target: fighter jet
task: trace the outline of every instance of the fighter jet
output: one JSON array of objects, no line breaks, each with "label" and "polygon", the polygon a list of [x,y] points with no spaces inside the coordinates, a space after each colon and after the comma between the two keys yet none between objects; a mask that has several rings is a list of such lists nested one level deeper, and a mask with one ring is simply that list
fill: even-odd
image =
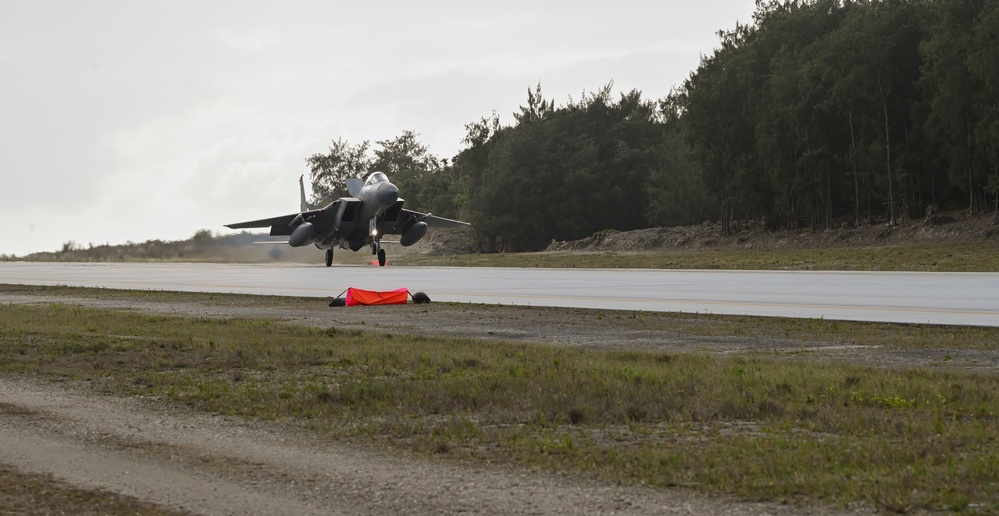
[{"label": "fighter jet", "polygon": [[376,255],[380,266],[384,266],[386,262],[386,252],[381,246],[381,237],[386,234],[400,234],[399,243],[404,246],[414,245],[426,234],[428,227],[457,227],[470,225],[468,223],[413,211],[403,208],[404,200],[399,197],[399,189],[381,172],[371,172],[362,179],[348,178],[346,186],[351,197],[342,197],[319,209],[311,210],[306,200],[303,176],[300,180],[301,205],[300,212],[271,218],[224,225],[232,229],[270,227],[270,236],[289,236],[288,243],[292,248],[313,244],[318,248],[326,250],[326,267],[332,266],[334,246],[355,251],[369,245],[372,253]]}]

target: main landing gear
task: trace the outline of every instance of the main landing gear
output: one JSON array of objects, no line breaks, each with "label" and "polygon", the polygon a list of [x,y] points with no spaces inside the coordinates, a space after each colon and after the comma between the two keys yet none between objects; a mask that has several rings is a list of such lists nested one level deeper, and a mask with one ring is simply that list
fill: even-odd
[{"label": "main landing gear", "polygon": [[325,259],[326,265],[327,267],[331,267],[333,259],[333,250],[331,249],[327,249],[326,252]]}]

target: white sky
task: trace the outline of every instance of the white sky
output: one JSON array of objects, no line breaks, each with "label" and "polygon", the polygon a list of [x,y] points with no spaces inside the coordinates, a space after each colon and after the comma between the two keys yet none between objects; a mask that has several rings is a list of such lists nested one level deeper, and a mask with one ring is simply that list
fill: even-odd
[{"label": "white sky", "polygon": [[22,255],[38,251],[55,251],[71,239],[79,245],[186,239],[200,229],[229,233],[223,224],[290,213],[298,208],[297,177],[308,172],[305,157],[328,151],[330,141],[341,137],[351,143],[392,139],[412,129],[437,157],[450,158],[459,152],[465,125],[497,112],[503,125],[511,125],[530,88],[541,82],[543,95],[561,105],[614,81],[614,95],[637,88],[646,99],[660,99],[681,82],[718,43],[717,31],[750,21],[755,0],[492,1],[248,1],[86,1],[0,0],[0,253]]}]

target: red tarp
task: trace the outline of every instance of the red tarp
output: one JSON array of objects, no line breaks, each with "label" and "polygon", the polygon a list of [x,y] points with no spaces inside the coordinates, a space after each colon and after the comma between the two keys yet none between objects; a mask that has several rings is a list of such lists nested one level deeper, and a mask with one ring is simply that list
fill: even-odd
[{"label": "red tarp", "polygon": [[382,291],[384,292],[364,290],[351,287],[348,289],[346,297],[346,306],[367,305],[406,304],[408,297],[408,288],[403,288],[391,291]]}]

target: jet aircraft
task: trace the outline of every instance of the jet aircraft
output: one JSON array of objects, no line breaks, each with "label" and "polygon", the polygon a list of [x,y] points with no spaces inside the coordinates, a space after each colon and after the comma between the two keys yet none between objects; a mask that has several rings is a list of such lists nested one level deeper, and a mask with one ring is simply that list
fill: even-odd
[{"label": "jet aircraft", "polygon": [[404,200],[399,197],[399,189],[381,172],[371,172],[362,179],[350,178],[346,183],[350,197],[342,197],[319,209],[310,209],[306,200],[303,176],[300,180],[301,207],[300,212],[265,219],[224,225],[232,229],[270,227],[270,236],[289,236],[288,244],[295,248],[313,243],[317,248],[326,250],[326,267],[332,266],[334,246],[355,251],[369,245],[372,253],[377,256],[379,265],[384,266],[386,262],[385,250],[381,246],[381,237],[386,234],[400,234],[399,243],[404,246],[414,245],[426,234],[428,227],[457,227],[470,225],[468,223],[413,211],[403,208]]}]

